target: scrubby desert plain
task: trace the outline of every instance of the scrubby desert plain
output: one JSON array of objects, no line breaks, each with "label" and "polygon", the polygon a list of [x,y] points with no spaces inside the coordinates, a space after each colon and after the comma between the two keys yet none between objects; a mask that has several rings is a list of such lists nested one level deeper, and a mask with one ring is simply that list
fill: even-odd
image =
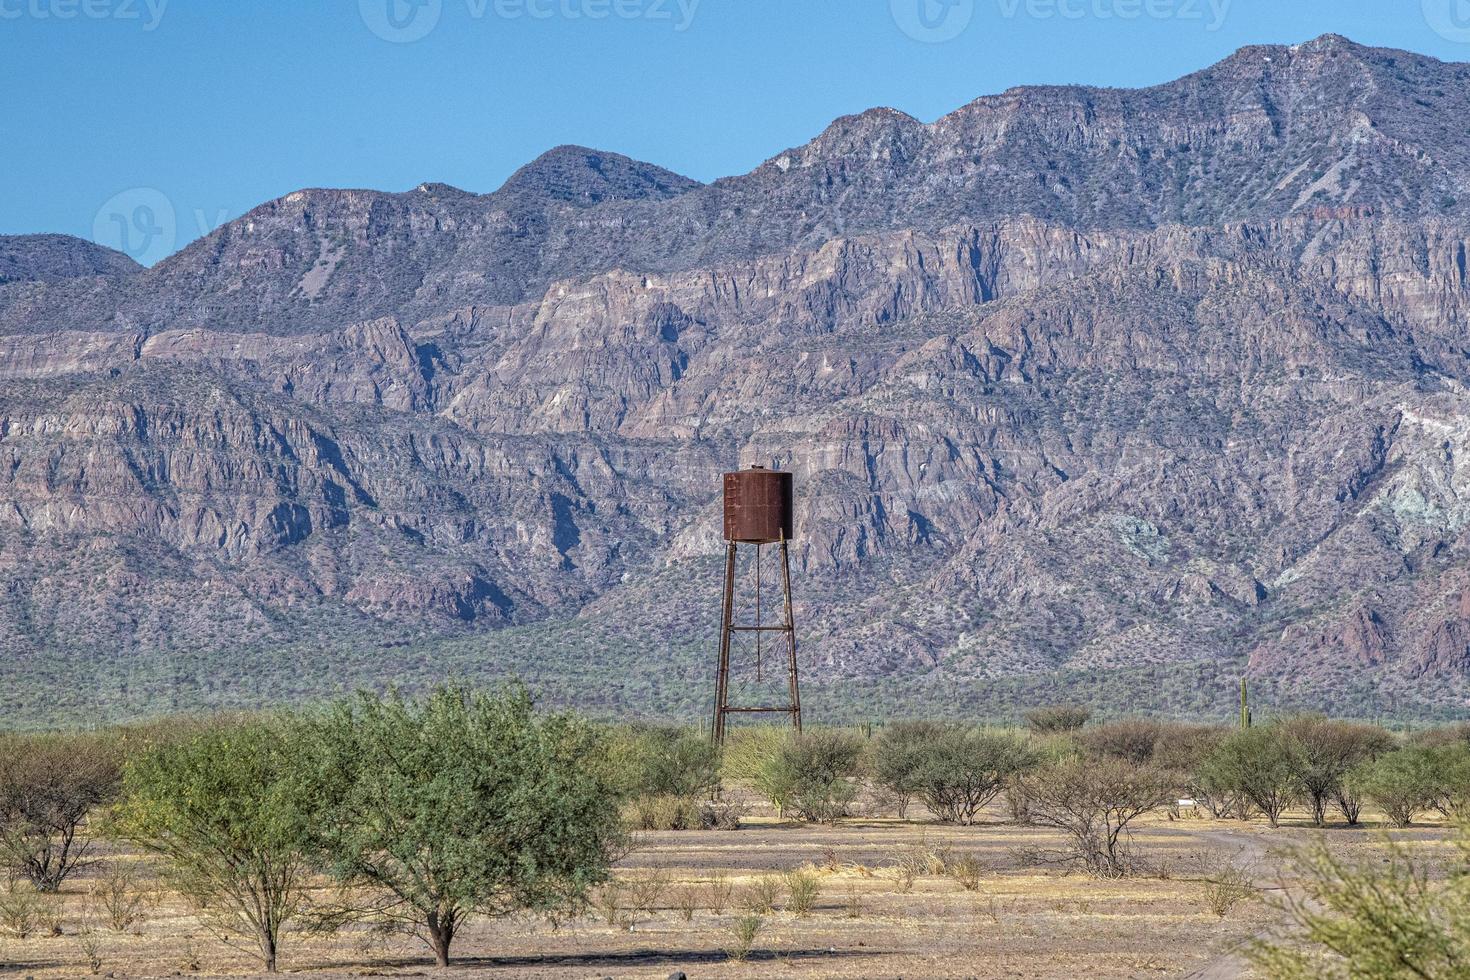
[{"label": "scrubby desert plain", "polygon": [[[581,917],[555,925],[539,919],[473,920],[456,942],[456,965],[440,972],[417,940],[350,928],[326,937],[290,931],[283,942],[282,970],[315,977],[458,975],[469,977],[728,977],[1223,978],[1253,976],[1243,952],[1254,938],[1279,933],[1286,918],[1278,906],[1283,886],[1291,887],[1288,854],[1318,839],[1352,859],[1374,858],[1389,837],[1414,842],[1414,851],[1449,856],[1450,831],[1432,820],[1408,830],[1388,830],[1377,814],[1367,814],[1362,827],[1314,830],[1305,812],[1289,811],[1275,830],[1263,821],[1217,820],[1192,809],[1152,814],[1139,820],[1133,842],[1146,871],[1118,881],[1025,866],[1022,851],[1061,845],[1059,834],[1009,822],[1002,807],[990,807],[974,827],[935,823],[916,803],[905,821],[878,813],[889,808],[865,799],[852,816],[828,826],[781,820],[753,794],[734,790],[749,808],[739,830],[642,832],[616,871],[621,893],[614,913],[597,904]],[[101,976],[258,976],[253,958],[222,944],[181,901],[152,878],[151,858],[104,843],[93,866],[66,883],[60,899],[62,935],[0,936],[0,965],[6,975],[53,978],[89,975],[94,951]],[[99,875],[118,865],[131,865],[154,891],[142,922],[120,934],[102,924],[91,893]],[[782,883],[745,960],[732,957],[736,925],[763,879]],[[1256,888],[1218,915],[1207,880],[1227,866],[1246,870]],[[809,913],[792,912],[783,874],[805,868],[821,883]],[[976,857],[983,869],[973,888],[939,865]]]}]

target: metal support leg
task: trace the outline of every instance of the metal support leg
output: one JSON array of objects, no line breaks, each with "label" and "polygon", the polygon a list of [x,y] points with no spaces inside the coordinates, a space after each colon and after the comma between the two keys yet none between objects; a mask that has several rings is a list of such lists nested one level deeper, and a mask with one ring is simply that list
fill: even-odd
[{"label": "metal support leg", "polygon": [[712,734],[714,742],[718,745],[723,743],[725,731],[725,718],[728,705],[728,687],[730,650],[732,637],[736,546],[733,541],[727,545],[720,644]]},{"label": "metal support leg", "polygon": [[793,723],[796,731],[800,733],[802,729],[797,658],[788,546],[784,538],[780,543],[784,596],[784,622],[788,643],[790,703]]}]

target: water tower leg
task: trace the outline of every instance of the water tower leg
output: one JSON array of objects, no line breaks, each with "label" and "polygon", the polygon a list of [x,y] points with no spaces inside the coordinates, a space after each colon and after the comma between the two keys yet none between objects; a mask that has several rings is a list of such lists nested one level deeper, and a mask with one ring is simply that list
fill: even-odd
[{"label": "water tower leg", "polygon": [[733,622],[733,610],[735,575],[736,546],[732,541],[727,546],[720,643],[712,734],[715,745],[722,745],[724,740],[728,690],[730,652]]},{"label": "water tower leg", "polygon": [[796,731],[800,734],[802,727],[795,631],[789,560],[788,543],[783,539],[780,543],[784,596],[784,626],[788,643],[789,684],[792,719]]}]

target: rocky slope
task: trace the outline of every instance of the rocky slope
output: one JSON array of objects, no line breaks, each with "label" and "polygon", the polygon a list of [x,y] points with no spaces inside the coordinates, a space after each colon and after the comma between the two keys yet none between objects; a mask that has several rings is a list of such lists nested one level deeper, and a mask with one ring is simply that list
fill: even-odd
[{"label": "rocky slope", "polygon": [[0,236],[0,284],[34,282],[50,283],[90,276],[126,276],[141,271],[141,267],[127,255],[67,235],[39,234],[35,235]]},{"label": "rocky slope", "polygon": [[[928,126],[888,109],[848,118],[749,174],[703,185],[613,154],[563,147],[530,164],[492,195],[427,184],[409,192],[303,191],[263,206],[146,271],[107,261],[27,262],[25,243],[1,242],[0,282],[0,639],[16,717],[312,696],[366,679],[419,680],[445,669],[526,676],[553,699],[627,710],[694,710],[716,630],[717,473],[741,461],[785,465],[799,474],[798,610],[809,682],[834,714],[973,708],[999,690],[1204,711],[1237,673],[1249,670],[1277,701],[1359,712],[1456,710],[1470,691],[1470,387],[1467,345],[1470,141],[1463,128],[1470,68],[1326,37],[1301,46],[1250,48],[1201,73],[1146,91],[1032,87],[981,99]],[[92,681],[55,693],[57,671],[88,671]],[[26,693],[45,689],[63,705],[36,705]]]}]

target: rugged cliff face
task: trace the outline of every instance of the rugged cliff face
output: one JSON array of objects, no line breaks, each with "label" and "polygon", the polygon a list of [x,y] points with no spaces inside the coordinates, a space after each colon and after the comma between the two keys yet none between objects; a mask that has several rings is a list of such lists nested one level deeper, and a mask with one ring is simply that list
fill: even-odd
[{"label": "rugged cliff face", "polygon": [[[643,163],[575,147],[551,151],[488,196],[428,184],[403,194],[305,190],[259,208],[147,271],[84,247],[4,242],[0,255],[0,645],[17,693],[81,668],[93,679],[59,695],[67,707],[111,711],[316,694],[362,680],[418,678],[443,666],[526,676],[556,699],[630,709],[691,703],[715,629],[716,475],[736,463],[777,463],[799,474],[799,621],[812,684],[953,708],[998,686],[1154,704],[1162,676],[1193,690],[1206,709],[1217,677],[1247,669],[1280,700],[1348,710],[1453,709],[1470,691],[1470,361],[1470,139],[1463,130],[1470,68],[1327,37],[1293,48],[1249,48],[1209,70],[1152,90],[1020,89],[979,100],[929,126],[887,109],[847,118],[747,175],[704,186]],[[36,716],[20,693],[4,706]]]}]

